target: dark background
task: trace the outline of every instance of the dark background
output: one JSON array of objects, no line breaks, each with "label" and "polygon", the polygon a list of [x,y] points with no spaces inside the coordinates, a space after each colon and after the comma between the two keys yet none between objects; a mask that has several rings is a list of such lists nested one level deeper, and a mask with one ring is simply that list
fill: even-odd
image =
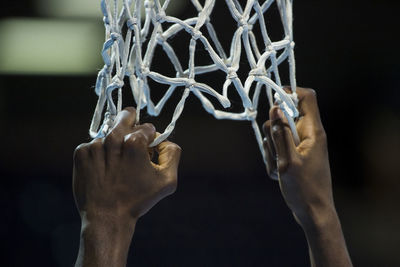
[{"label": "dark background", "polygon": [[[354,266],[400,266],[399,194],[400,162],[398,154],[400,150],[400,61],[398,29],[399,1],[318,1],[305,0],[294,2],[297,73],[299,84],[317,90],[322,119],[328,136],[335,199]],[[183,148],[177,192],[157,205],[138,222],[128,266],[308,266],[307,244],[301,229],[294,221],[280,194],[278,184],[268,179],[249,122],[217,121],[204,111],[196,98],[192,95],[171,139]],[[0,135],[2,143],[0,157],[0,208],[1,266],[72,266],[78,247],[80,223],[71,192],[72,151],[79,143],[89,141],[87,131],[97,98],[92,90],[96,76],[95,72],[89,76],[54,76],[0,75]],[[20,16],[36,16],[31,1],[25,0],[7,4],[1,11],[1,17]],[[219,1],[212,22],[219,27],[235,27],[226,11],[224,1]],[[162,116],[154,120],[146,116],[142,119],[152,121],[162,129],[168,121],[179,94],[169,102]],[[224,33],[226,46],[231,35]],[[188,51],[186,44],[182,41],[182,51]],[[278,29],[271,32],[279,36]],[[126,104],[133,104],[129,98]]]}]

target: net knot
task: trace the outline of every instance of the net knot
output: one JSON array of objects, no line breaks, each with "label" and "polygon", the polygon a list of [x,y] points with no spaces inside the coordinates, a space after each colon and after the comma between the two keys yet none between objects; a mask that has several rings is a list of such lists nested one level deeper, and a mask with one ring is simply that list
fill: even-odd
[{"label": "net knot", "polygon": [[196,29],[193,29],[192,32],[192,38],[195,40],[197,40],[202,37],[202,32]]},{"label": "net knot", "polygon": [[104,123],[102,128],[102,132],[104,136],[108,134],[109,129],[113,127],[116,116],[116,114],[111,114],[108,110],[104,115]]},{"label": "net knot", "polygon": [[254,68],[256,69],[252,69],[249,73],[249,75],[254,76],[265,76],[266,74],[264,70],[260,68]]},{"label": "net knot", "polygon": [[192,88],[196,83],[197,82],[193,79],[188,79],[186,82],[185,87],[188,88]]},{"label": "net knot", "polygon": [[121,36],[120,35],[119,33],[113,32],[112,34],[111,32],[110,38],[114,41],[118,40]]},{"label": "net knot", "polygon": [[109,25],[110,25],[110,22],[108,16],[104,16],[103,19],[104,24]]},{"label": "net knot", "polygon": [[163,44],[167,40],[163,34],[157,34],[157,41],[159,44]]},{"label": "net knot", "polygon": [[110,71],[110,70],[107,65],[104,65],[104,66],[100,71],[98,75],[99,77],[103,78],[107,76],[107,75]]},{"label": "net knot", "polygon": [[256,119],[257,117],[257,111],[252,109],[247,109],[245,110],[246,118],[248,121],[252,121]]},{"label": "net knot", "polygon": [[162,11],[159,11],[159,14],[158,12],[155,18],[157,22],[161,23],[165,22],[165,20],[166,14],[164,10],[160,10]]},{"label": "net knot", "polygon": [[227,79],[234,79],[238,77],[237,73],[235,68],[231,67],[229,67],[227,71]]},{"label": "net knot", "polygon": [[241,18],[238,22],[238,27],[242,27],[244,31],[252,30],[252,25],[249,25],[247,20],[246,20],[243,18]]},{"label": "net knot", "polygon": [[146,0],[144,3],[144,7],[146,8],[150,8],[154,7],[154,2],[152,1]]},{"label": "net knot", "polygon": [[125,73],[125,76],[131,77],[133,75],[134,77],[134,68],[133,70],[132,66],[127,66]]},{"label": "net knot", "polygon": [[108,85],[116,88],[122,88],[124,86],[124,82],[117,76],[114,76],[112,80],[110,85]]},{"label": "net knot", "polygon": [[141,72],[142,76],[146,76],[150,73],[150,69],[148,67],[144,66],[141,67]]},{"label": "net knot", "polygon": [[138,18],[135,17],[128,19],[126,23],[127,23],[127,27],[132,30],[134,30],[134,26],[137,25],[138,20],[136,19]]},{"label": "net knot", "polygon": [[109,121],[114,121],[114,120],[116,116],[116,115],[111,114],[110,112],[106,112],[105,115],[106,120]]},{"label": "net knot", "polygon": [[293,48],[295,47],[295,42],[293,41],[290,42],[290,47]]}]

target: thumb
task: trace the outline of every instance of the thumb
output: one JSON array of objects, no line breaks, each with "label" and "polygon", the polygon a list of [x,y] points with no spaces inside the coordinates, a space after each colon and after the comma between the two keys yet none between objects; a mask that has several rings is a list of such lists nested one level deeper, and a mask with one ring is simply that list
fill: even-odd
[{"label": "thumb", "polygon": [[173,177],[177,176],[177,171],[179,164],[181,152],[181,148],[176,144],[168,141],[161,142],[156,148],[159,154],[158,159],[158,168],[162,171],[168,176],[173,176]]},{"label": "thumb", "polygon": [[275,106],[270,110],[271,128],[271,134],[276,153],[277,159],[277,167],[279,173],[285,172],[291,162],[293,158],[296,154],[296,148],[290,128],[284,115],[280,108]]}]

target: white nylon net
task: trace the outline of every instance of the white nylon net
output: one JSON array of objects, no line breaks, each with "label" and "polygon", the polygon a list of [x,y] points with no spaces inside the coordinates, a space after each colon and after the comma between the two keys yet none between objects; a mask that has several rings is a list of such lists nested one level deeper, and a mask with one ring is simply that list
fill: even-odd
[{"label": "white nylon net", "polygon": [[[259,98],[261,90],[266,90],[269,104],[278,103],[288,120],[296,141],[298,141],[294,120],[298,115],[297,105],[294,48],[292,22],[292,0],[248,0],[243,8],[237,0],[226,0],[226,5],[238,26],[232,38],[229,57],[225,52],[210,18],[217,0],[205,0],[203,5],[199,0],[190,0],[199,16],[183,20],[166,14],[169,0],[162,3],[158,0],[101,0],[101,5],[106,33],[106,40],[103,47],[102,56],[105,64],[98,75],[95,91],[99,97],[90,128],[90,134],[93,138],[105,136],[114,123],[114,118],[121,109],[122,103],[122,91],[125,76],[128,76],[137,111],[137,121],[139,121],[140,111],[146,107],[149,115],[158,116],[167,101],[177,88],[184,87],[183,94],[175,109],[170,123],[162,134],[155,139],[151,146],[155,146],[167,138],[172,132],[178,119],[183,112],[186,100],[191,92],[200,100],[205,110],[218,119],[242,120],[251,121],[260,148],[265,160],[262,136],[256,121]],[[285,33],[283,40],[273,41],[269,37],[264,15],[275,1],[278,8]],[[172,36],[184,31],[191,36],[187,69],[183,66],[169,41]],[[175,68],[176,77],[168,77],[152,70],[153,55],[157,46],[161,46]],[[217,71],[226,72],[226,80],[221,90],[215,90],[205,83],[197,82],[195,77]],[[214,97],[226,110],[231,104],[227,93],[233,87],[240,96],[243,112],[234,113],[216,109],[208,97]],[[289,75],[292,93],[288,94],[283,89],[278,68],[282,62],[289,62]],[[150,88],[148,79],[170,86],[159,102],[155,105],[151,98],[151,90],[161,90],[155,87]],[[204,66],[196,66],[195,59],[197,45],[209,53],[212,64]],[[243,83],[238,76],[241,55],[244,49],[251,70]],[[258,22],[261,36],[257,36],[252,29]],[[259,48],[257,38],[262,38],[263,47]],[[119,90],[117,99],[113,100],[114,90]],[[145,16],[142,21],[141,10],[144,4]],[[255,90],[250,90],[254,83]],[[209,37],[204,36],[205,31]]]}]

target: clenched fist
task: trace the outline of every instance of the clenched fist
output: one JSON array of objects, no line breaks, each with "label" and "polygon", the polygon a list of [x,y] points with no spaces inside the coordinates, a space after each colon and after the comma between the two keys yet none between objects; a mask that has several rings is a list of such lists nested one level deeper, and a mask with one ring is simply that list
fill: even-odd
[{"label": "clenched fist", "polygon": [[[78,146],[74,154],[73,189],[75,199],[82,221],[82,230],[80,255],[78,257],[77,266],[106,266],[123,266],[137,220],[162,199],[176,191],[177,182],[177,172],[181,151],[178,145],[166,141],[154,148],[158,155],[157,165],[151,161],[149,145],[157,135],[156,130],[152,124],[146,124],[135,126],[136,113],[134,108],[127,108],[118,114],[115,126],[105,138],[94,139],[92,142]],[[108,253],[115,253],[102,259],[103,255]]]}]

